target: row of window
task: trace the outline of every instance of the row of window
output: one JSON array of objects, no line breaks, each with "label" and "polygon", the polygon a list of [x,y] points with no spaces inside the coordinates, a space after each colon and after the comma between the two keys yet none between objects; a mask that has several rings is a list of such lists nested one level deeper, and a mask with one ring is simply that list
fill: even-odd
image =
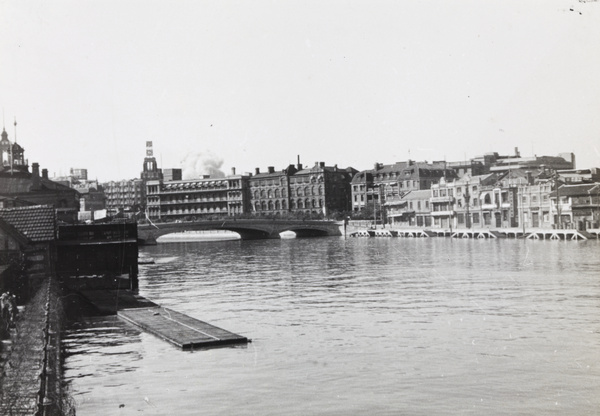
[{"label": "row of window", "polygon": [[[255,200],[276,198],[287,198],[287,193],[286,189],[281,189],[277,189],[271,190],[272,189],[264,190],[253,190],[253,196]],[[292,196],[296,196],[300,197],[305,196],[319,196],[323,195],[323,189],[321,186],[317,187],[310,187],[298,188],[291,191]]]},{"label": "row of window", "polygon": [[[273,201],[257,201],[254,205],[254,211],[270,211],[287,210],[287,204],[286,200],[279,201],[279,200]],[[294,210],[295,209],[322,208],[323,206],[323,200],[321,199],[316,200],[314,199],[311,200],[307,199],[306,200],[298,199],[299,200],[291,199],[290,202],[290,209]]]}]

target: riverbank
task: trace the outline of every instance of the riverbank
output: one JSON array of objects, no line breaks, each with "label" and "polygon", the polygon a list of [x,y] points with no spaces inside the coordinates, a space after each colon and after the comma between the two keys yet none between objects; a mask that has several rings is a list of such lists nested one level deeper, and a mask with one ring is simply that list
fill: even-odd
[{"label": "riverbank", "polygon": [[12,331],[10,339],[2,342],[3,351],[0,366],[0,415],[74,415],[75,411],[70,396],[63,386],[63,362],[64,356],[61,346],[62,331],[66,321],[58,285],[51,279],[47,279],[24,309],[16,323],[16,329]]}]

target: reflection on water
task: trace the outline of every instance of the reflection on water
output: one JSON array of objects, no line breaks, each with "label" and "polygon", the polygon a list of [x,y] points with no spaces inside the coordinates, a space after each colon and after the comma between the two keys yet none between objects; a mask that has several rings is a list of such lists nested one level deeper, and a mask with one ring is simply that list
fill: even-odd
[{"label": "reflection on water", "polygon": [[198,414],[217,415],[394,414],[426,415],[447,414],[593,415],[600,408],[599,361],[600,334],[597,319],[600,306],[599,243],[507,240],[393,239],[357,239],[323,238],[201,243],[175,243],[143,248],[144,254],[155,259],[155,264],[141,266],[140,294],[156,302],[253,339],[247,348],[224,348],[186,353],[113,317],[93,320],[69,331],[66,342],[71,354],[65,365],[78,406],[78,414]]}]

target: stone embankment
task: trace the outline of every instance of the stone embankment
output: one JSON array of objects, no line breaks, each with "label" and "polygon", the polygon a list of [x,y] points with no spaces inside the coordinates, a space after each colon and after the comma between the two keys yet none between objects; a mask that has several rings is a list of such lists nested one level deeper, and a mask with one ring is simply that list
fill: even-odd
[{"label": "stone embankment", "polygon": [[37,293],[27,305],[17,320],[16,328],[12,330],[10,340],[2,343],[2,352],[0,380],[0,415],[74,415],[75,411],[71,401],[62,384],[62,367],[61,332],[65,319],[57,285],[52,279],[47,279],[41,286]]}]

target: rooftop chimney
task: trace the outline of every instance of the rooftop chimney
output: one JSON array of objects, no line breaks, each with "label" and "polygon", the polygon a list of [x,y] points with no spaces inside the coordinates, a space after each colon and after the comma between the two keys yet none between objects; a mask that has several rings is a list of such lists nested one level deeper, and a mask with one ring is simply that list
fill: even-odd
[{"label": "rooftop chimney", "polygon": [[37,190],[41,189],[41,182],[39,172],[39,164],[37,163],[32,163],[32,174],[31,178],[32,180],[31,190]]},{"label": "rooftop chimney", "polygon": [[319,164],[320,168],[324,168],[325,166],[325,162],[320,162]]},{"label": "rooftop chimney", "polygon": [[275,172],[273,171],[275,171],[273,166],[269,166],[268,169],[268,173],[272,173],[271,174]]},{"label": "rooftop chimney", "polygon": [[533,183],[533,179],[532,172],[530,171],[526,171],[527,183],[528,185],[532,185]]},{"label": "rooftop chimney", "polygon": [[232,176],[236,175],[236,169],[237,168],[233,167],[231,169],[231,174]]},{"label": "rooftop chimney", "polygon": [[255,174],[259,174],[260,172],[260,168],[256,167],[258,168],[255,168]]},{"label": "rooftop chimney", "polygon": [[46,169],[42,169],[42,178],[44,179],[48,179],[48,170]]},{"label": "rooftop chimney", "polygon": [[298,154],[297,159],[297,168],[298,170],[302,170],[303,167],[301,163],[300,162],[300,157]]}]

